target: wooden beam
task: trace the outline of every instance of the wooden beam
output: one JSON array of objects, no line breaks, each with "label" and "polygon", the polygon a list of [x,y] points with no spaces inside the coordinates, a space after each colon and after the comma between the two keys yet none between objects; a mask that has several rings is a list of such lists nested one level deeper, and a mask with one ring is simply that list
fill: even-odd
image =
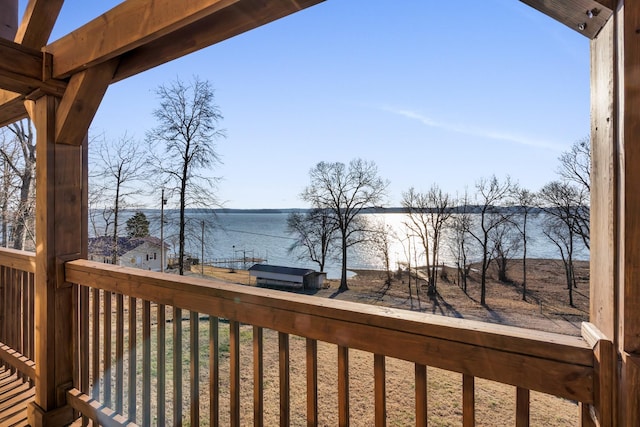
[{"label": "wooden beam", "polygon": [[[260,0],[191,0],[179,2],[172,0],[161,0],[153,2],[146,0],[128,0],[66,36],[44,48],[54,56],[53,73],[54,78],[65,78],[78,71],[139,49],[126,59],[126,70],[118,72],[116,79],[127,77],[259,26],[291,13],[321,2],[322,0],[275,0],[267,2]],[[152,52],[160,48],[160,52]],[[146,44],[149,48],[143,49]]]},{"label": "wooden beam", "polygon": [[62,96],[66,87],[66,83],[52,79],[45,79],[44,73],[50,69],[50,65],[44,60],[45,56],[40,52],[36,50],[24,47],[16,43],[4,39],[0,39],[0,88],[24,95],[31,93],[37,90],[41,90],[46,93],[56,96]]},{"label": "wooden beam", "polygon": [[0,90],[0,127],[2,127],[27,117],[27,112],[24,106],[24,97],[21,95],[10,91]]},{"label": "wooden beam", "polygon": [[164,63],[230,38],[321,2],[325,0],[306,0],[302,1],[278,0],[267,2],[259,0],[243,0],[217,13],[204,18],[161,38],[133,50],[123,56],[114,81],[118,81]]},{"label": "wooden beam", "polygon": [[56,119],[56,142],[74,145],[78,145],[82,143],[84,137],[88,132],[89,127],[112,79],[117,65],[117,58],[108,62],[75,74],[71,79],[66,92],[60,103]]},{"label": "wooden beam", "polygon": [[592,39],[598,34],[604,25],[611,16],[616,2],[616,0],[520,0],[524,3],[530,6],[589,38]]},{"label": "wooden beam", "polygon": [[5,39],[0,39],[0,88],[23,94],[29,93],[37,88],[42,80],[42,55],[39,51],[27,48]]},{"label": "wooden beam", "polygon": [[61,8],[64,0],[29,0],[23,18],[15,36],[14,41],[26,47],[30,47],[35,49],[39,49],[46,44],[48,40]]},{"label": "wooden beam", "polygon": [[187,0],[183,1],[165,0],[150,2],[146,0],[127,0],[59,40],[47,46],[45,50],[54,56],[54,75],[66,77],[80,70],[109,60],[203,18],[240,0]]},{"label": "wooden beam", "polygon": [[0,38],[9,40],[13,40],[17,30],[18,8],[18,0],[2,0],[0,3]]}]

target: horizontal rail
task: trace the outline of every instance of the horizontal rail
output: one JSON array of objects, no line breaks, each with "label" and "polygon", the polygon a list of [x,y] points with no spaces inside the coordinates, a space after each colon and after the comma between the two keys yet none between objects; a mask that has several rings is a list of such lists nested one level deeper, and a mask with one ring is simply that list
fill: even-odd
[{"label": "horizontal rail", "polygon": [[31,252],[6,248],[0,248],[0,266],[4,266],[30,273],[35,273],[35,253]]},{"label": "horizontal rail", "polygon": [[321,299],[316,297],[243,286],[189,277],[174,276],[83,260],[78,260],[65,263],[65,279],[69,282],[143,299],[287,333],[427,365],[588,403],[594,403],[594,367],[592,348],[581,338],[460,319],[450,318],[343,301]]},{"label": "horizontal rail", "polygon": [[23,374],[27,375],[31,378],[35,378],[35,363],[31,360],[17,351],[6,345],[0,342],[0,360],[2,360]]},{"label": "horizontal rail", "polygon": [[74,388],[67,391],[67,401],[71,407],[75,409],[99,425],[106,427],[136,427],[136,424],[128,421],[122,416],[116,413],[113,410],[102,405],[98,402],[87,395]]}]

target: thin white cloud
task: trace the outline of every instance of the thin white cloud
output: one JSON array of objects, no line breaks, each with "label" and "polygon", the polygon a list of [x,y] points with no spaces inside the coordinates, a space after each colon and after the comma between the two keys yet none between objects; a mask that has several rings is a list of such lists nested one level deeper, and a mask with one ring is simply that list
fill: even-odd
[{"label": "thin white cloud", "polygon": [[555,143],[550,141],[542,140],[498,130],[486,129],[466,125],[449,123],[437,120],[412,110],[383,107],[382,110],[411,119],[416,120],[429,127],[471,136],[496,140],[511,143],[556,151],[562,151],[565,147],[561,144]]}]

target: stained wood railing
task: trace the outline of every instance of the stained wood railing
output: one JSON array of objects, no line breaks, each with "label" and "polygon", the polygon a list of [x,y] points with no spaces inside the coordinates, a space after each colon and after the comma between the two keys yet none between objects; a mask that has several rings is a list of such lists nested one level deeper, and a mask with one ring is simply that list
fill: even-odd
[{"label": "stained wood railing", "polygon": [[7,368],[11,372],[17,372],[25,380],[31,382],[35,379],[34,358],[34,302],[35,298],[34,287],[35,257],[33,253],[8,249],[2,249],[0,255],[0,364]]},{"label": "stained wood railing", "polygon": [[[516,426],[529,425],[530,389],[584,404],[583,417],[599,417],[599,411],[587,409],[600,404],[596,389],[603,389],[594,361],[594,349],[601,340],[592,333],[590,343],[581,338],[392,309],[186,277],[179,277],[81,260],[66,263],[66,281],[78,284],[79,310],[86,304],[88,316],[78,315],[79,376],[76,387],[67,394],[70,404],[84,415],[103,425],[126,425],[133,422],[145,425],[235,425],[265,425],[265,403],[277,399],[279,425],[289,425],[304,407],[307,425],[326,423],[348,425],[351,419],[350,357],[357,350],[372,354],[374,422],[381,427],[387,423],[386,362],[396,359],[412,362],[414,418],[416,425],[427,425],[427,366],[462,374],[462,419],[465,426],[474,425],[477,377],[514,386]],[[318,348],[326,343],[337,346],[336,374],[337,414],[328,415],[319,410],[319,368]],[[306,385],[302,392],[291,393],[291,380],[303,370]],[[302,336],[304,363],[292,357],[292,345],[299,346]],[[267,348],[276,347],[277,361],[265,363]],[[275,379],[265,373],[277,367]]]}]

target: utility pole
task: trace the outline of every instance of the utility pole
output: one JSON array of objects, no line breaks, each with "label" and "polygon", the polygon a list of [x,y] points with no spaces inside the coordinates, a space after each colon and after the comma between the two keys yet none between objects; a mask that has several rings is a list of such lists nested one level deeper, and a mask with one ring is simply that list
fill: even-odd
[{"label": "utility pole", "polygon": [[203,219],[201,222],[201,258],[200,262],[201,268],[201,275],[204,276],[204,237],[205,223]]},{"label": "utility pole", "polygon": [[165,261],[164,240],[164,231],[163,233],[164,225],[164,205],[168,202],[165,198],[164,188],[162,188],[161,195],[161,225],[160,229],[161,251],[161,272],[164,272],[165,266]]}]

